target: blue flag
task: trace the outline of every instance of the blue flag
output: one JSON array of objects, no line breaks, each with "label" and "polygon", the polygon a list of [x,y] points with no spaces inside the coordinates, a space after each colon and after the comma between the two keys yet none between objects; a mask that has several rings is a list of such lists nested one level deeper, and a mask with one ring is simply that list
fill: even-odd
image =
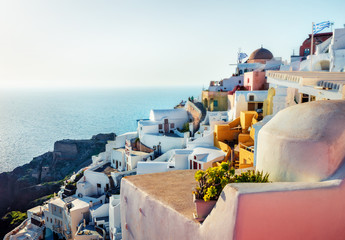
[{"label": "blue flag", "polygon": [[238,60],[241,60],[247,57],[248,55],[245,53],[239,53],[238,56]]},{"label": "blue flag", "polygon": [[330,21],[325,21],[320,23],[314,24],[313,29],[313,34],[315,34],[321,31],[326,28],[329,28],[331,24]]}]

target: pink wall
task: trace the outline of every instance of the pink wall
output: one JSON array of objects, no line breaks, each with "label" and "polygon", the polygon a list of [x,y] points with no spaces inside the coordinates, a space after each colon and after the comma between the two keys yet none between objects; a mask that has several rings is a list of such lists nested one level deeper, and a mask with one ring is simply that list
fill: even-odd
[{"label": "pink wall", "polygon": [[345,239],[345,187],[342,183],[340,187],[316,188],[318,189],[275,192],[267,192],[248,194],[240,196],[238,210],[235,232],[235,239],[289,239]]},{"label": "pink wall", "polygon": [[244,73],[244,86],[248,88],[247,89],[251,91],[258,90],[267,90],[266,84],[267,82],[265,76],[265,72],[255,71],[254,72],[250,72]]},{"label": "pink wall", "polygon": [[154,198],[135,186],[125,178],[122,182],[121,189],[121,219],[123,239],[196,239],[200,240],[215,239],[238,239],[242,240],[269,239],[289,240],[294,239],[345,239],[345,184],[339,180],[335,180],[313,183],[292,182],[263,183],[240,183],[227,185],[219,198],[215,207],[203,223],[199,224]]},{"label": "pink wall", "polygon": [[[199,228],[200,224],[188,219],[178,212],[140,190],[125,178],[121,182],[121,218],[122,238],[125,240],[130,239],[128,240],[148,239],[152,240],[169,239],[200,239]],[[190,201],[192,201],[192,192],[191,197]]]}]

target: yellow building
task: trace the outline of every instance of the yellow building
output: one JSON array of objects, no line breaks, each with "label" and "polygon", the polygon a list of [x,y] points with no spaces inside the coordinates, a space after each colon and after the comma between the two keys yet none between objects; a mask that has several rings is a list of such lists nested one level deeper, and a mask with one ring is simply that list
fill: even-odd
[{"label": "yellow building", "polygon": [[257,123],[258,113],[254,111],[242,111],[239,118],[237,118],[233,121],[227,124],[223,124],[215,125],[214,135],[214,142],[215,146],[227,153],[227,158],[224,160],[230,160],[235,168],[243,168],[252,167],[254,163],[254,139],[255,131],[252,125]]},{"label": "yellow building", "polygon": [[205,91],[204,91],[202,91],[202,102],[206,110],[211,111],[227,111],[228,109],[228,93],[226,92]]}]

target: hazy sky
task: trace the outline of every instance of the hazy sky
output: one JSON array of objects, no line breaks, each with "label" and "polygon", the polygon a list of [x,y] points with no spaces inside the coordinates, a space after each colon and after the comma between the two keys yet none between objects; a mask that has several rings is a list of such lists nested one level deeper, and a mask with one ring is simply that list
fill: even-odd
[{"label": "hazy sky", "polygon": [[230,76],[234,69],[228,65],[236,62],[238,48],[249,54],[262,45],[278,57],[288,60],[294,48],[297,54],[299,46],[311,31],[311,23],[329,20],[335,22],[334,28],[344,27],[345,21],[345,1],[303,1],[299,0],[281,1],[233,1],[175,0],[171,1],[157,0],[110,0],[106,1],[72,0],[0,0],[0,87],[10,86],[31,87],[101,87],[167,85],[208,85],[209,80],[218,80]]}]

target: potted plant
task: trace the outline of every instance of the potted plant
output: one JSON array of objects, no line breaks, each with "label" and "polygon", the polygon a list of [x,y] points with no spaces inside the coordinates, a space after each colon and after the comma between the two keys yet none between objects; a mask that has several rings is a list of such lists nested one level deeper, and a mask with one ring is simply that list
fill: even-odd
[{"label": "potted plant", "polygon": [[255,171],[249,171],[243,172],[237,176],[235,173],[235,169],[230,167],[230,162],[224,162],[219,165],[220,166],[208,168],[207,170],[198,170],[195,174],[195,178],[198,183],[197,186],[193,192],[193,199],[196,206],[197,216],[196,214],[195,218],[201,221],[205,219],[211,211],[216,203],[223,189],[226,185],[230,183],[243,182],[254,182],[261,183],[268,182],[268,178],[269,174],[263,174],[263,172]]}]

